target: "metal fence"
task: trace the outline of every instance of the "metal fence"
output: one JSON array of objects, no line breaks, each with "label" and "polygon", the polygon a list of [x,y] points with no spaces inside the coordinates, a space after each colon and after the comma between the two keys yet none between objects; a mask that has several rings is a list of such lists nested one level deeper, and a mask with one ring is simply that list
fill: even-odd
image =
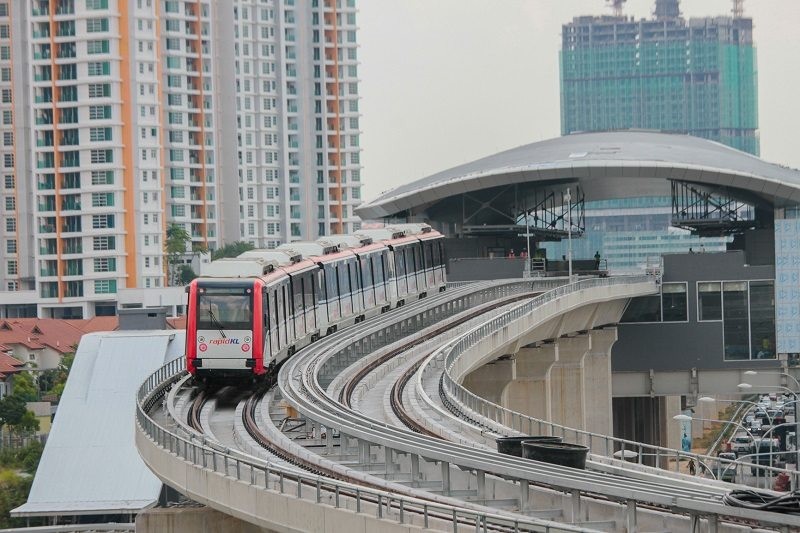
[{"label": "metal fence", "polygon": [[646,282],[656,282],[657,278],[651,275],[641,276],[625,276],[582,280],[555,288],[533,299],[526,305],[514,308],[470,331],[454,343],[442,349],[443,365],[442,389],[451,405],[465,418],[484,424],[488,420],[513,432],[530,435],[554,435],[563,437],[565,441],[586,445],[596,454],[611,459],[622,459],[644,465],[650,464],[659,468],[679,471],[681,462],[695,461],[698,466],[695,471],[697,476],[707,473],[716,479],[716,473],[725,474],[734,470],[738,479],[744,479],[747,469],[752,469],[756,476],[756,484],[765,483],[773,476],[784,473],[790,476],[793,488],[800,487],[800,472],[789,469],[755,465],[739,461],[733,462],[709,455],[699,454],[622,439],[564,426],[509,409],[478,396],[471,392],[453,378],[453,371],[461,368],[458,360],[477,344],[503,328],[555,300],[562,297],[582,290],[606,286]]},{"label": "metal fence", "polygon": [[155,406],[168,388],[185,375],[185,360],[181,358],[166,364],[149,377],[138,391],[136,417],[138,429],[164,451],[196,468],[210,471],[221,476],[232,477],[238,482],[251,486],[255,490],[268,490],[314,503],[371,515],[375,518],[447,531],[485,531],[499,529],[508,531],[563,532],[586,531],[582,528],[568,525],[554,525],[531,519],[517,519],[490,513],[481,513],[457,507],[438,504],[381,491],[277,466],[266,461],[201,440],[179,436],[158,423],[148,413]]}]

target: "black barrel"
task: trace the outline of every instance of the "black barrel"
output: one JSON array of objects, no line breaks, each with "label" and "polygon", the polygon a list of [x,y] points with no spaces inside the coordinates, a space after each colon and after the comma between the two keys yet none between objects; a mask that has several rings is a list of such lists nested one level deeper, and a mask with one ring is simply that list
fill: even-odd
[{"label": "black barrel", "polygon": [[586,446],[575,444],[559,442],[532,442],[524,441],[522,444],[522,452],[524,458],[580,469],[585,469],[586,460],[589,450]]},{"label": "black barrel", "polygon": [[496,439],[497,447],[499,453],[522,457],[522,443],[527,441],[530,442],[551,442],[558,443],[562,441],[562,437],[554,436],[523,436],[519,437],[504,437]]}]

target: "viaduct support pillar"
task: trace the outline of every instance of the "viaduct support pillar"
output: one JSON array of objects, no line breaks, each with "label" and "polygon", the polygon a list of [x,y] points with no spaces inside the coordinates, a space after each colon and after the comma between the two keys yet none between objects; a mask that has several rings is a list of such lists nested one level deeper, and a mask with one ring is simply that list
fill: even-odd
[{"label": "viaduct support pillar", "polygon": [[504,388],[501,404],[512,410],[526,414],[530,416],[547,420],[551,420],[551,402],[550,375],[552,366],[559,358],[558,349],[555,343],[548,343],[536,347],[522,348],[515,354],[513,380]]},{"label": "viaduct support pillar", "polygon": [[478,396],[495,403],[500,404],[502,397],[503,391],[513,378],[514,370],[514,359],[510,356],[504,356],[483,366],[467,375],[463,383],[467,389]]},{"label": "viaduct support pillar", "polygon": [[573,337],[563,337],[556,340],[558,359],[552,367],[550,375],[552,422],[562,425],[579,429],[586,429],[587,410],[586,403],[585,365],[584,361],[592,346],[592,338],[587,333]]},{"label": "viaduct support pillar", "polygon": [[587,356],[584,361],[584,388],[586,395],[586,405],[590,410],[586,417],[586,430],[595,433],[609,435],[613,435],[612,399],[611,349],[618,337],[616,327],[611,328],[592,330],[589,334],[591,338],[591,347]]}]

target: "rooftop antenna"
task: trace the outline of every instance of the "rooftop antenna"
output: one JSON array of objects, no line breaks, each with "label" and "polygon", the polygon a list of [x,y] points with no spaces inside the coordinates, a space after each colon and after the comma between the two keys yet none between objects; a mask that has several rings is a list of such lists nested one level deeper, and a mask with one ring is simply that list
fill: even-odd
[{"label": "rooftop antenna", "polygon": [[735,19],[743,18],[744,14],[744,0],[733,0],[733,8],[732,12]]},{"label": "rooftop antenna", "polygon": [[611,4],[612,10],[613,8],[613,13],[615,17],[619,17],[623,16],[623,5],[628,0],[606,0],[607,3]]}]

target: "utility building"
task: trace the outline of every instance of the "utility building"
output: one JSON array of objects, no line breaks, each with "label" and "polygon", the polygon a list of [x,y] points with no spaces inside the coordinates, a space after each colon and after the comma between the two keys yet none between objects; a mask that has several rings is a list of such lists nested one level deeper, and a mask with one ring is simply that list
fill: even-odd
[{"label": "utility building", "polygon": [[613,16],[579,16],[563,26],[561,59],[561,115],[562,133],[605,131],[638,128],[688,134],[716,141],[755,155],[759,155],[756,53],[752,37],[753,19],[742,17],[741,2],[735,3],[732,16],[685,19],[681,17],[679,0],[656,0],[654,18],[637,20],[621,15],[621,4]]}]

